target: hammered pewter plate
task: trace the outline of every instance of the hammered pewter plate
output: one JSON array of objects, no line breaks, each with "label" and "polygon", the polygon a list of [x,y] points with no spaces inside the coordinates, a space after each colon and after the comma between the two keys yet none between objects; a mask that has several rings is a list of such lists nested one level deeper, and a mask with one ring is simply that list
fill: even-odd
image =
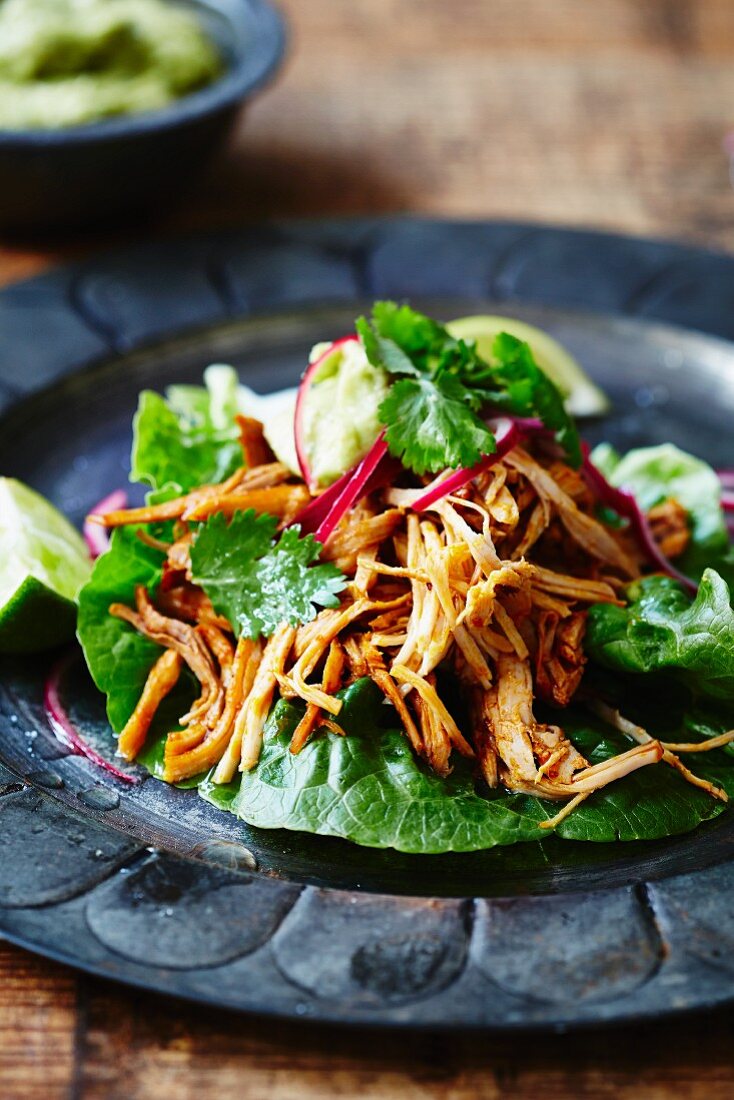
[{"label": "hammered pewter plate", "polygon": [[[41,690],[53,656],[0,661],[0,935],[88,971],[153,990],[239,1010],[359,1024],[510,1028],[615,1022],[713,1006],[734,999],[734,815],[729,811],[692,834],[654,843],[595,845],[549,840],[481,853],[424,857],[365,849],[335,839],[253,829],[203,802],[194,792],[169,788],[131,767],[140,782],[126,785],[59,744],[45,720]],[[375,297],[402,297],[442,317],[489,310],[516,315],[547,328],[572,350],[613,399],[611,415],[584,428],[589,439],[607,438],[622,448],[671,440],[719,465],[734,463],[734,347],[719,337],[734,336],[734,259],[704,251],[617,237],[513,225],[467,224],[400,219],[305,223],[137,247],[4,290],[0,303],[0,472],[25,479],[77,521],[105,492],[126,483],[131,421],[139,389],[198,379],[208,362],[232,362],[247,383],[264,392],[294,383],[312,342],[350,329],[354,316]],[[88,740],[109,757],[115,749],[101,700],[72,649],[63,681],[63,699]],[[670,327],[673,320],[702,331]]]}]

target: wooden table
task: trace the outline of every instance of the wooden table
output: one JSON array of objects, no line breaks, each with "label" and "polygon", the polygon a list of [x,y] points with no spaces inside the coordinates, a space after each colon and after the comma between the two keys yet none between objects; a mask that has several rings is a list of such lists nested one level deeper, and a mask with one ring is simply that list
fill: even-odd
[{"label": "wooden table", "polygon": [[[129,238],[271,216],[405,211],[540,220],[691,239],[734,248],[734,202],[722,140],[734,120],[734,6],[726,0],[283,0],[293,29],[291,54],[279,81],[253,108],[235,142],[182,209],[150,224],[127,225],[117,232],[0,242],[0,284]],[[319,1029],[308,1025],[233,1018],[112,987],[0,944],[0,1097],[4,1100],[190,1098],[296,1100],[325,1097],[555,1100],[613,1097],[617,1100],[729,1100],[734,1094],[733,1013],[646,1028],[562,1037],[426,1037]]]}]

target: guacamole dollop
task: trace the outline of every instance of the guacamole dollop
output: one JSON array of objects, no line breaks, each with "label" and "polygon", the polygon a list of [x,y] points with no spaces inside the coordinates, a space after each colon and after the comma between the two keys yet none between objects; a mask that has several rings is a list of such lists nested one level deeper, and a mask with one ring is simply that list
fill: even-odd
[{"label": "guacamole dollop", "polygon": [[[327,358],[314,377],[308,393],[304,413],[303,442],[310,466],[313,483],[325,488],[366,455],[381,430],[378,409],[388,390],[388,379],[383,371],[370,364],[360,341],[351,341]],[[316,345],[311,354],[312,362],[329,345]]]},{"label": "guacamole dollop", "polygon": [[214,81],[223,69],[221,55],[192,13],[165,0],[0,0],[0,129],[51,129],[88,123],[116,115],[155,110]]}]

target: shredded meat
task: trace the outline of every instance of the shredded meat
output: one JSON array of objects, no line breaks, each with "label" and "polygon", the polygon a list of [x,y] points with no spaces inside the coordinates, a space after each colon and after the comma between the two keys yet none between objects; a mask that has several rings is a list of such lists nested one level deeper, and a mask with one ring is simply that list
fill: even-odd
[{"label": "shredded meat", "polygon": [[124,605],[114,604],[108,609],[111,615],[126,620],[142,634],[161,645],[176,650],[186,663],[201,685],[202,691],[199,702],[194,709],[198,716],[210,708],[222,710],[223,692],[212,655],[201,637],[192,625],[162,615],[154,608],[146,591],[141,585],[135,591],[137,611],[133,611]]},{"label": "shredded meat", "polygon": [[594,518],[580,510],[573,498],[566,493],[547,471],[519,447],[504,459],[513,468],[524,475],[541,498],[545,500],[557,511],[560,520],[567,532],[587,553],[620,572],[623,576],[634,577],[637,572],[634,564],[610,531],[605,528]]},{"label": "shredded meat", "polygon": [[131,716],[121,732],[118,741],[118,751],[126,760],[133,761],[142,749],[154,717],[162,701],[176,685],[179,679],[182,663],[182,659],[176,650],[166,649],[154,664],[148,676],[141,696]]},{"label": "shredded meat", "polygon": [[[144,531],[140,537],[163,556],[163,579],[155,594],[137,588],[134,607],[112,604],[110,612],[165,649],[150,672],[139,701],[120,738],[120,752],[129,760],[139,754],[160,704],[177,683],[184,663],[199,683],[199,696],[165,740],[165,778],[174,783],[212,769],[214,783],[229,783],[237,771],[253,769],[260,757],[265,723],[276,695],[306,704],[290,742],[290,753],[301,754],[324,727],[341,735],[342,688],[368,676],[392,706],[413,751],[441,777],[450,774],[454,751],[467,758],[485,783],[565,802],[543,825],[553,829],[590,794],[634,770],[663,760],[684,778],[719,799],[725,794],[683,765],[677,753],[702,751],[695,745],[664,745],[613,712],[605,712],[634,747],[591,767],[558,725],[539,720],[534,711],[536,698],[552,706],[559,717],[577,693],[584,673],[584,636],[588,606],[597,603],[624,605],[624,585],[639,572],[624,535],[599,523],[592,494],[580,474],[541,448],[518,447],[452,495],[439,499],[420,515],[411,509],[426,488],[400,485],[373,493],[344,517],[322,552],[350,579],[338,605],[296,628],[284,622],[269,639],[240,639],[192,579],[190,555],[197,523],[218,512],[228,517],[247,507],[276,516],[285,527],[311,498],[307,487],[273,457],[257,420],[239,417],[244,466],[219,485],[204,486],[171,502],[94,517],[108,526],[174,521],[174,540],[164,542]],[[668,558],[683,553],[690,538],[686,512],[671,499],[648,513],[653,533]],[[443,692],[446,677],[454,683],[469,721],[464,732]],[[712,745],[728,743],[734,732],[712,740]]]},{"label": "shredded meat", "polygon": [[263,424],[259,420],[245,416],[237,415],[236,419],[239,429],[245,467],[250,469],[268,464],[273,460],[274,456],[264,436]]},{"label": "shredded meat", "polygon": [[555,611],[542,611],[537,618],[538,647],[535,664],[535,683],[539,697],[560,707],[568,706],[580,684],[586,660],[583,649],[583,642],[586,624],[585,613],[576,612],[561,620]]},{"label": "shredded meat", "polygon": [[203,735],[195,741],[182,742],[174,733],[170,734],[166,743],[164,758],[164,778],[169,782],[179,782],[212,768],[219,762],[232,733],[238,710],[242,703],[244,677],[252,654],[254,643],[246,639],[239,639],[232,666],[232,673],[226,690],[224,705],[216,724],[211,731],[202,731]]},{"label": "shredded meat", "polygon": [[269,488],[259,488],[241,489],[227,494],[213,495],[191,504],[182,515],[183,520],[194,522],[201,521],[216,513],[232,516],[237,512],[253,508],[258,514],[267,512],[287,522],[293,519],[309,500],[308,490],[304,486],[283,484]]},{"label": "shredded meat", "polygon": [[671,498],[651,508],[647,516],[654,537],[664,555],[670,559],[676,558],[682,555],[690,544],[691,534],[687,511],[675,500]]},{"label": "shredded meat", "polygon": [[[321,690],[327,695],[332,695],[340,687],[346,659],[344,648],[336,638],[331,642],[325,662],[321,685]],[[290,746],[291,753],[296,754],[302,749],[319,725],[324,716],[320,707],[313,703],[308,703],[303,717],[295,730],[291,739]]]}]

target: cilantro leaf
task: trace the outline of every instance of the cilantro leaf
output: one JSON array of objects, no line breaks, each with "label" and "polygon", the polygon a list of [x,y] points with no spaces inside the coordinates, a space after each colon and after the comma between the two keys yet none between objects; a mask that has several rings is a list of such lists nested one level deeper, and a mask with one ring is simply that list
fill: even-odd
[{"label": "cilantro leaf", "polygon": [[459,465],[474,465],[482,455],[495,451],[494,437],[478,415],[483,409],[501,410],[520,416],[539,418],[554,434],[571,464],[578,466],[581,461],[580,441],[573,420],[566,411],[562,394],[536,362],[528,344],[504,332],[495,339],[491,363],[480,357],[474,344],[454,337],[441,324],[409,307],[385,300],[374,303],[371,320],[360,318],[356,326],[369,361],[393,376],[412,376],[412,381],[397,380],[379,409],[390,451],[419,474]]},{"label": "cilantro leaf", "polygon": [[275,541],[277,520],[268,514],[258,515],[250,509],[235,514],[230,523],[220,514],[214,515],[201,527],[192,547],[191,556],[193,578],[209,596],[216,610],[228,619],[236,633],[254,639],[261,635],[269,636],[285,621],[295,626],[314,619],[318,607],[338,607],[338,596],[348,581],[332,563],[316,564],[321,550],[320,544],[310,534],[302,539],[297,525],[288,529]]},{"label": "cilantro leaf", "polygon": [[477,357],[472,348],[463,341],[455,339],[437,322],[405,305],[383,301],[374,303],[371,321],[361,317],[357,322],[357,329],[369,360],[392,376],[401,376],[394,383],[378,410],[390,452],[418,474],[433,473],[445,468],[474,465],[484,455],[497,449],[494,435],[477,414],[484,396],[465,386],[458,375]]},{"label": "cilantro leaf", "polygon": [[394,371],[383,359],[383,364],[391,373],[427,373],[433,375],[449,372],[456,374],[467,385],[470,373],[479,371],[487,366],[476,352],[474,346],[452,336],[447,329],[434,320],[405,305],[400,306],[391,301],[378,301],[373,305],[372,326],[379,341],[389,341],[398,348],[412,365],[413,370]]},{"label": "cilantro leaf", "polygon": [[480,379],[475,373],[475,382],[484,382],[486,398],[501,408],[520,416],[537,416],[547,428],[553,430],[556,440],[563,448],[570,463],[578,468],[582,460],[580,440],[574,421],[565,408],[563,397],[555,384],[536,363],[529,345],[507,333],[500,333],[495,339],[493,346],[493,363],[490,375]]},{"label": "cilantro leaf", "polygon": [[354,324],[360,338],[368,360],[372,366],[385,370],[391,374],[401,374],[418,375],[420,372],[409,357],[395,341],[379,334],[365,317],[359,317]]},{"label": "cilantro leaf", "polygon": [[435,472],[447,467],[473,466],[484,455],[496,451],[496,442],[493,434],[474,412],[477,402],[475,396],[452,375],[445,374],[433,379],[424,377],[401,379],[393,384],[377,411],[386,428],[385,437],[391,453],[417,473]]},{"label": "cilantro leaf", "polygon": [[438,353],[445,342],[453,340],[445,329],[432,319],[414,310],[406,305],[399,305],[390,301],[378,301],[373,304],[372,320],[375,331],[384,338],[392,340],[423,371],[429,370],[429,357]]},{"label": "cilantro leaf", "polygon": [[379,346],[377,341],[377,337],[370,323],[366,317],[360,316],[355,321],[355,330],[364,349],[367,359],[372,366],[382,368],[383,364]]}]

